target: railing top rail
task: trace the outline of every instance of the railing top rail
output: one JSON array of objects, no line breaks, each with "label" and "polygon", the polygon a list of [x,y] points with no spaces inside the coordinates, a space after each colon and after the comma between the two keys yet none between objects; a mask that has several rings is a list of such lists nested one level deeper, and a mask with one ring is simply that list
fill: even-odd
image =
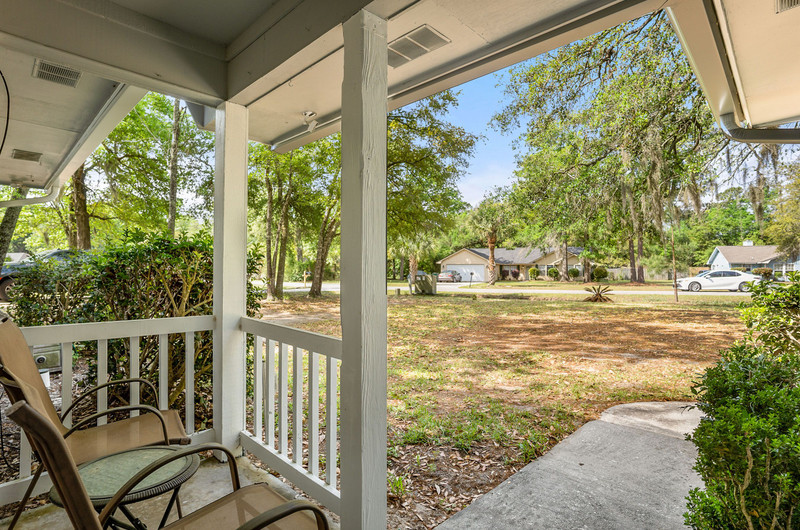
[{"label": "railing top rail", "polygon": [[298,329],[248,317],[242,317],[240,324],[241,331],[295,346],[307,350],[338,359],[342,359],[342,350],[341,339],[317,333]]},{"label": "railing top rail", "polygon": [[170,333],[181,333],[213,330],[215,325],[215,319],[213,315],[203,316],[179,317],[135,320],[66,324],[40,326],[22,327],[21,331],[29,344],[44,344],[125,338],[136,336],[149,336]]}]

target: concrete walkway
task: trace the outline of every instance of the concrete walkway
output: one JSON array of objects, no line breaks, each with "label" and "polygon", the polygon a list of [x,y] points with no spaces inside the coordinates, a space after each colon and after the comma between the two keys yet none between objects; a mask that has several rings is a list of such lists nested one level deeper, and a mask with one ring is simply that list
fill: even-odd
[{"label": "concrete walkway", "polygon": [[667,529],[684,528],[685,497],[691,488],[702,486],[702,482],[692,468],[696,455],[695,447],[683,437],[699,423],[700,411],[684,409],[690,403],[664,403],[651,402],[615,406],[603,413],[600,420],[589,422],[550,451],[521,470],[503,483],[439,526],[439,530],[462,529],[524,529],[531,528],[554,529]]}]

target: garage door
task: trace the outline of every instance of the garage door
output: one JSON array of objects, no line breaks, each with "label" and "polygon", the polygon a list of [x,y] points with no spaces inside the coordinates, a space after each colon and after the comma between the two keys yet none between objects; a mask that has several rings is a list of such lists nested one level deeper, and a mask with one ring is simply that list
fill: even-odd
[{"label": "garage door", "polygon": [[470,272],[474,273],[472,277],[473,282],[477,281],[480,282],[485,281],[485,271],[486,267],[482,265],[466,265],[448,264],[445,270],[453,270],[458,272],[461,274],[463,282],[470,282]]}]

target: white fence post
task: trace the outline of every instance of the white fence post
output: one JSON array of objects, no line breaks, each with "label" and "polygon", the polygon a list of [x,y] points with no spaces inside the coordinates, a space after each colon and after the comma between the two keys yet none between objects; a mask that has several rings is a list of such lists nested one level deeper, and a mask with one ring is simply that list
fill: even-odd
[{"label": "white fence post", "polygon": [[386,529],[386,383],[386,287],[385,280],[386,234],[387,50],[386,20],[363,10],[344,23],[344,74],[342,90],[342,147],[341,284],[342,357],[341,376],[341,527],[350,530]]}]

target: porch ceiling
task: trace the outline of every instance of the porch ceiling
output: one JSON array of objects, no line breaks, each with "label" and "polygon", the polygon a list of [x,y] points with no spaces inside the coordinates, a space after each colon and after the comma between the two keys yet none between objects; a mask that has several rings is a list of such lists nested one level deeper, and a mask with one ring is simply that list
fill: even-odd
[{"label": "porch ceiling", "polygon": [[[405,57],[392,53],[389,74],[389,108],[396,108],[659,8],[667,6],[716,115],[735,112],[740,122],[762,125],[787,122],[800,116],[800,101],[793,92],[800,81],[800,63],[788,59],[800,46],[800,8],[775,15],[773,0],[742,3],[731,0],[553,0],[372,0],[173,0],[0,0],[0,67],[9,85],[10,109],[0,86],[0,132],[10,111],[9,133],[0,157],[0,184],[22,183],[41,188],[68,177],[146,90],[154,90],[213,108],[225,99],[250,108],[250,137],[285,151],[336,131],[339,127],[343,53],[341,24],[363,7],[388,20],[388,38]],[[70,67],[82,75],[76,87],[66,87],[32,76],[38,59]],[[13,149],[43,154],[39,162],[12,160]],[[206,112],[202,124],[213,128],[213,113]],[[423,36],[399,42],[421,27]],[[713,31],[715,20],[719,20],[718,37]],[[122,91],[123,86],[142,87]]]},{"label": "porch ceiling", "polygon": [[[796,60],[800,45],[800,4],[791,0],[762,0],[747,2],[732,0],[684,0],[669,7],[669,13],[716,117],[734,113],[737,122],[759,127],[782,124],[800,119],[800,98],[797,91],[800,86],[800,61]],[[782,10],[782,4],[789,9]]]}]

